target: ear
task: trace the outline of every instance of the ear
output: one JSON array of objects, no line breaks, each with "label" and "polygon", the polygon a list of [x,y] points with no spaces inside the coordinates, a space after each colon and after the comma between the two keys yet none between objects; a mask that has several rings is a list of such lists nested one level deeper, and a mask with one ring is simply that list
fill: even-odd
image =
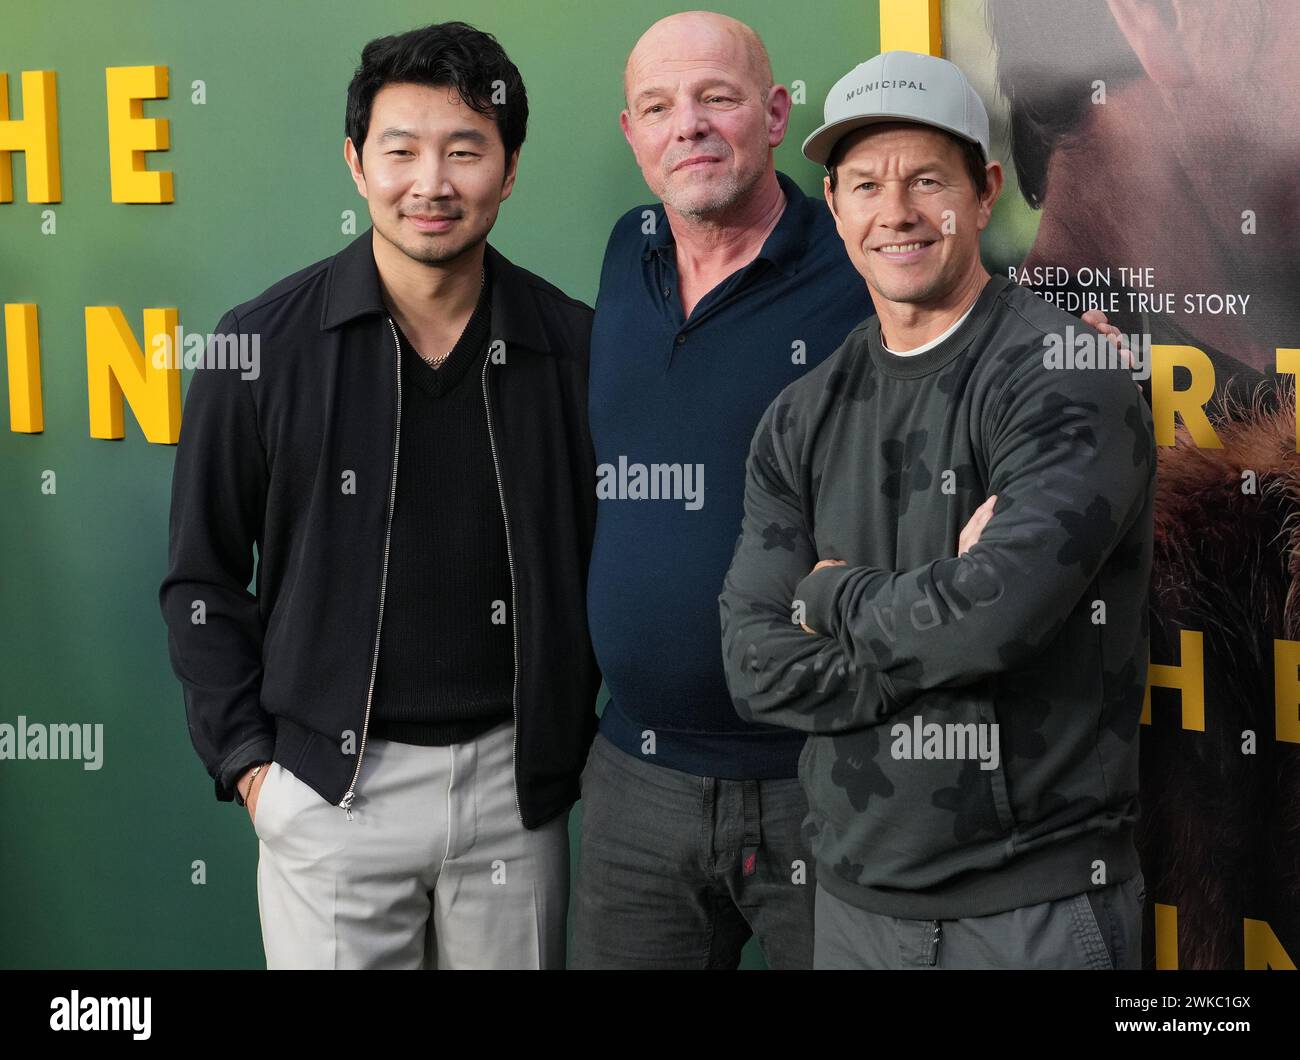
[{"label": "ear", "polygon": [[620,112],[619,120],[621,130],[626,141],[631,149],[638,164],[640,162],[635,143],[630,130],[630,115],[629,110],[625,109]]},{"label": "ear", "polygon": [[992,210],[1004,187],[1004,174],[1000,163],[995,160],[986,164],[987,184],[985,194],[980,198],[979,217],[979,230],[984,230],[989,223]]},{"label": "ear", "polygon": [[521,148],[516,148],[508,161],[500,201],[505,201],[511,193],[515,183]]},{"label": "ear", "polygon": [[1163,94],[1188,80],[1193,74],[1193,57],[1199,53],[1207,26],[1197,5],[1184,3],[1180,0],[1107,0],[1111,15],[1148,76]]},{"label": "ear", "polygon": [[843,228],[837,211],[833,190],[832,192],[829,173],[823,179],[823,192],[825,200],[832,215],[837,230],[842,240],[844,237]]},{"label": "ear", "polygon": [[777,84],[771,87],[766,104],[766,112],[769,140],[769,146],[775,147],[781,144],[786,134],[792,106],[790,94],[785,86]]},{"label": "ear", "polygon": [[368,198],[365,179],[362,169],[360,156],[356,150],[352,141],[349,137],[345,139],[344,150],[344,156],[352,177],[359,193],[364,198]]}]

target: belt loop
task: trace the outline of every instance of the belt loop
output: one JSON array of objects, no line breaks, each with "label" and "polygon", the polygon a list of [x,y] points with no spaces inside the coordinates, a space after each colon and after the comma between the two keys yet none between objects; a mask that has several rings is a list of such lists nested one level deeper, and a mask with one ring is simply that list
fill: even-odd
[{"label": "belt loop", "polygon": [[930,935],[927,941],[926,956],[927,963],[931,966],[936,966],[938,958],[938,952],[942,936],[942,926],[939,920],[928,921],[931,926]]},{"label": "belt loop", "polygon": [[755,874],[757,867],[757,854],[761,839],[761,813],[759,783],[757,780],[743,780],[742,784],[743,818],[742,876],[748,877]]}]

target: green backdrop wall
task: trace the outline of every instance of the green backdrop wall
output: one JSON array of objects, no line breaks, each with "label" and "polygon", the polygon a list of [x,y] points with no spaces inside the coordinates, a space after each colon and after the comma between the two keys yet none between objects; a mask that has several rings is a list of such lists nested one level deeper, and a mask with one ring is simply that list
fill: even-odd
[{"label": "green backdrop wall", "polygon": [[[340,216],[355,209],[359,231],[369,222],[341,157],[346,86],[366,40],[431,22],[461,18],[495,34],[522,71],[532,116],[517,183],[491,239],[505,254],[588,302],[594,301],[602,250],[613,220],[649,196],[617,125],[623,58],[652,20],[682,8],[662,3],[480,0],[475,3],[160,2],[47,2],[7,5],[0,23],[0,71],[9,74],[10,115],[22,116],[21,71],[56,70],[63,201],[50,205],[27,202],[24,156],[13,154],[14,202],[0,205],[0,303],[36,303],[39,312],[45,424],[42,434],[4,432],[0,444],[0,722],[103,724],[102,768],[87,771],[78,761],[0,761],[0,967],[259,967],[263,964],[255,889],[257,842],[243,808],[218,802],[188,739],[180,686],[170,671],[156,593],[165,567],[173,447],[147,443],[127,409],[125,438],[113,441],[89,437],[84,307],[119,305],[140,341],[145,307],[176,307],[186,330],[208,331],[224,310],[347,243]],[[821,173],[799,155],[798,144],[818,124],[825,92],[843,72],[878,50],[876,0],[836,0],[805,7],[776,0],[710,4],[751,24],[768,44],[777,81],[805,85],[776,164],[814,193]],[[147,155],[149,168],[175,173],[175,203],[127,206],[110,202],[105,67],[157,64],[170,70],[170,97],[145,103],[144,115],[170,120],[171,150]],[[192,103],[192,83],[206,85],[206,103]],[[54,470],[56,493],[41,492],[45,471]],[[42,234],[45,211],[53,209],[56,232]],[[762,966],[752,944],[745,966]]]}]

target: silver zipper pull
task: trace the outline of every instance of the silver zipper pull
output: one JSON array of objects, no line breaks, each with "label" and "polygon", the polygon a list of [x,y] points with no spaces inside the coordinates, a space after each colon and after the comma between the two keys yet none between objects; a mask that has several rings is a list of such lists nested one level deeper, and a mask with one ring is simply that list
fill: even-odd
[{"label": "silver zipper pull", "polygon": [[350,807],[355,795],[354,791],[348,791],[339,805],[345,809],[347,820],[350,821],[355,820]]}]

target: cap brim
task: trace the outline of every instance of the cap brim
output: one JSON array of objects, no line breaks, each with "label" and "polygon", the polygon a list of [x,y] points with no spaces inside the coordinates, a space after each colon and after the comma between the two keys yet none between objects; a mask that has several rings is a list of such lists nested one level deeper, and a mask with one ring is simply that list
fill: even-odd
[{"label": "cap brim", "polygon": [[836,143],[849,133],[869,125],[892,122],[902,122],[921,125],[943,130],[977,145],[987,155],[979,141],[952,127],[937,122],[921,120],[912,115],[893,115],[879,114],[854,116],[821,126],[807,137],[802,146],[802,153],[811,161],[824,166],[832,153]]}]

